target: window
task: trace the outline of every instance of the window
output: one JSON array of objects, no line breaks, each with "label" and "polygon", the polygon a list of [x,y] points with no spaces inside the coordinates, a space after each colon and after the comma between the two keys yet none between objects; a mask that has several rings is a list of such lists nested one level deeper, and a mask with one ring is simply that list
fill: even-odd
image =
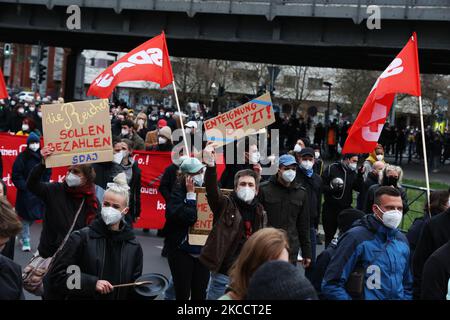
[{"label": "window", "polygon": [[286,87],[294,88],[296,83],[296,77],[294,76],[285,75],[283,78],[283,85]]},{"label": "window", "polygon": [[322,78],[308,78],[308,89],[311,90],[319,90],[324,89],[323,80]]}]

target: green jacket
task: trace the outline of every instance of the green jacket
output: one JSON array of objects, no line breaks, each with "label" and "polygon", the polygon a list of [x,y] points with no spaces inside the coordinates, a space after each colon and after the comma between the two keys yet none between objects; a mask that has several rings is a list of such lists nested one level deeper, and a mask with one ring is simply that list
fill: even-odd
[{"label": "green jacket", "polygon": [[301,247],[303,258],[311,258],[310,221],[310,217],[308,201],[306,190],[294,181],[289,187],[282,186],[277,180],[277,175],[273,175],[268,181],[263,182],[260,186],[258,195],[261,204],[263,205],[266,212],[268,221],[267,226],[282,229],[287,232],[290,249],[290,261],[297,261],[297,255]]}]

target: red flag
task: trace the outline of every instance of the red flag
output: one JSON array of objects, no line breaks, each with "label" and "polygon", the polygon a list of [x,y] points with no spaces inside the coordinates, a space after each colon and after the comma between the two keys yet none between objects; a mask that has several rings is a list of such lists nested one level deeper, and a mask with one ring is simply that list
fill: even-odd
[{"label": "red flag", "polygon": [[417,96],[421,95],[419,72],[417,41],[416,33],[413,34],[411,38],[402,50],[386,69],[378,78],[360,111],[357,118],[348,133],[348,136],[341,154],[350,153],[367,153],[373,151],[377,143],[396,94],[401,93]]},{"label": "red flag", "polygon": [[0,99],[5,99],[9,97],[8,93],[4,79],[3,74],[1,68],[0,70]]},{"label": "red flag", "polygon": [[154,82],[159,84],[161,88],[165,87],[174,81],[166,43],[164,31],[160,34],[137,47],[105,70],[93,81],[88,91],[87,95],[102,98],[108,98],[116,86],[120,83],[126,81],[137,81],[141,80]]}]

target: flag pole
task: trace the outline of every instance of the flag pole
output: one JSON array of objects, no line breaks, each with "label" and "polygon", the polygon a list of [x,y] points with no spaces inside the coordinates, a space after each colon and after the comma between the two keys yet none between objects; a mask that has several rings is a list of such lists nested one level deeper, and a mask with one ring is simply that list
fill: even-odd
[{"label": "flag pole", "polygon": [[183,119],[183,115],[180,108],[177,92],[176,87],[175,81],[174,79],[172,83],[174,90],[174,94],[178,111],[180,116],[180,120],[182,131],[183,139],[186,151],[185,150],[185,155],[189,156],[190,154],[187,142],[184,126]]},{"label": "flag pole", "polygon": [[430,205],[430,189],[429,180],[427,155],[425,139],[425,131],[423,117],[423,113],[422,98],[423,97],[419,96],[419,110],[420,116],[421,130],[422,142],[423,150],[424,164],[427,196],[428,212],[431,218]]}]

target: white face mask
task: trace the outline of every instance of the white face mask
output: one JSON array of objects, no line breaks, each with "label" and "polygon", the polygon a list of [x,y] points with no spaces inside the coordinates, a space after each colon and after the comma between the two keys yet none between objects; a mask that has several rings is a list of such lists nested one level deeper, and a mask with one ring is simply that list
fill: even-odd
[{"label": "white face mask", "polygon": [[377,154],[376,159],[379,161],[383,160],[384,156],[382,155],[378,155]]},{"label": "white face mask", "polygon": [[297,143],[294,147],[294,150],[292,151],[296,152],[300,152],[302,149],[303,148],[299,145]]},{"label": "white face mask", "polygon": [[320,157],[320,152],[316,152],[314,153],[315,159],[321,158]]},{"label": "white face mask", "polygon": [[158,143],[161,144],[166,144],[168,140],[167,138],[163,137],[158,137]]},{"label": "white face mask", "polygon": [[154,116],[153,116],[149,118],[153,121],[156,121],[157,118]]},{"label": "white face mask", "polygon": [[168,118],[170,118],[170,113],[168,112],[164,115]]},{"label": "white face mask", "polygon": [[250,155],[250,159],[249,159],[251,163],[255,164],[259,162],[260,160],[260,153],[258,152],[252,152]]},{"label": "white face mask", "polygon": [[22,127],[22,131],[28,131],[29,129],[29,125],[27,124],[23,124]]},{"label": "white face mask", "polygon": [[193,175],[193,180],[195,185],[199,187],[203,186],[204,178],[203,174],[198,174],[194,176]]},{"label": "white face mask", "polygon": [[42,112],[40,111],[38,112],[37,113],[40,118],[42,118]]},{"label": "white face mask", "polygon": [[403,216],[401,211],[397,210],[392,210],[384,212],[381,209],[377,204],[378,209],[383,213],[382,221],[385,226],[392,229],[396,229],[400,224]]},{"label": "white face mask", "polygon": [[121,132],[122,136],[128,136],[129,134],[129,130],[125,129],[122,129]]},{"label": "white face mask", "polygon": [[30,107],[29,110],[30,112],[34,112],[35,111],[35,107]]},{"label": "white face mask", "polygon": [[144,125],[145,121],[146,120],[140,119],[136,122],[140,125]]},{"label": "white face mask", "polygon": [[40,148],[40,143],[31,143],[29,146],[30,149],[35,152]]},{"label": "white face mask", "polygon": [[65,181],[69,187],[76,187],[81,185],[81,178],[78,176],[70,172],[66,177]]},{"label": "white face mask", "polygon": [[122,218],[122,213],[118,210],[112,207],[102,207],[101,214],[102,218],[106,225],[111,225],[115,224],[121,220]]},{"label": "white face mask", "polygon": [[11,100],[11,106],[15,106],[16,104],[17,103],[13,100],[12,102]]},{"label": "white face mask", "polygon": [[19,114],[23,114],[24,113],[24,109],[23,108],[19,108],[18,111]]},{"label": "white face mask", "polygon": [[116,153],[113,155],[113,162],[118,163],[116,164],[121,164],[124,157],[124,153],[125,152],[121,151]]},{"label": "white face mask", "polygon": [[291,169],[283,172],[282,175],[283,180],[289,183],[290,183],[295,179],[296,175],[296,171]]},{"label": "white face mask", "polygon": [[313,162],[311,161],[306,160],[301,162],[301,167],[305,169],[305,170],[309,170],[313,168]]},{"label": "white face mask", "polygon": [[255,189],[248,187],[239,187],[237,191],[237,195],[239,199],[243,200],[245,202],[249,203],[254,199],[255,195],[256,194]]},{"label": "white face mask", "polygon": [[357,163],[349,163],[348,166],[352,171],[356,171],[357,167]]}]

